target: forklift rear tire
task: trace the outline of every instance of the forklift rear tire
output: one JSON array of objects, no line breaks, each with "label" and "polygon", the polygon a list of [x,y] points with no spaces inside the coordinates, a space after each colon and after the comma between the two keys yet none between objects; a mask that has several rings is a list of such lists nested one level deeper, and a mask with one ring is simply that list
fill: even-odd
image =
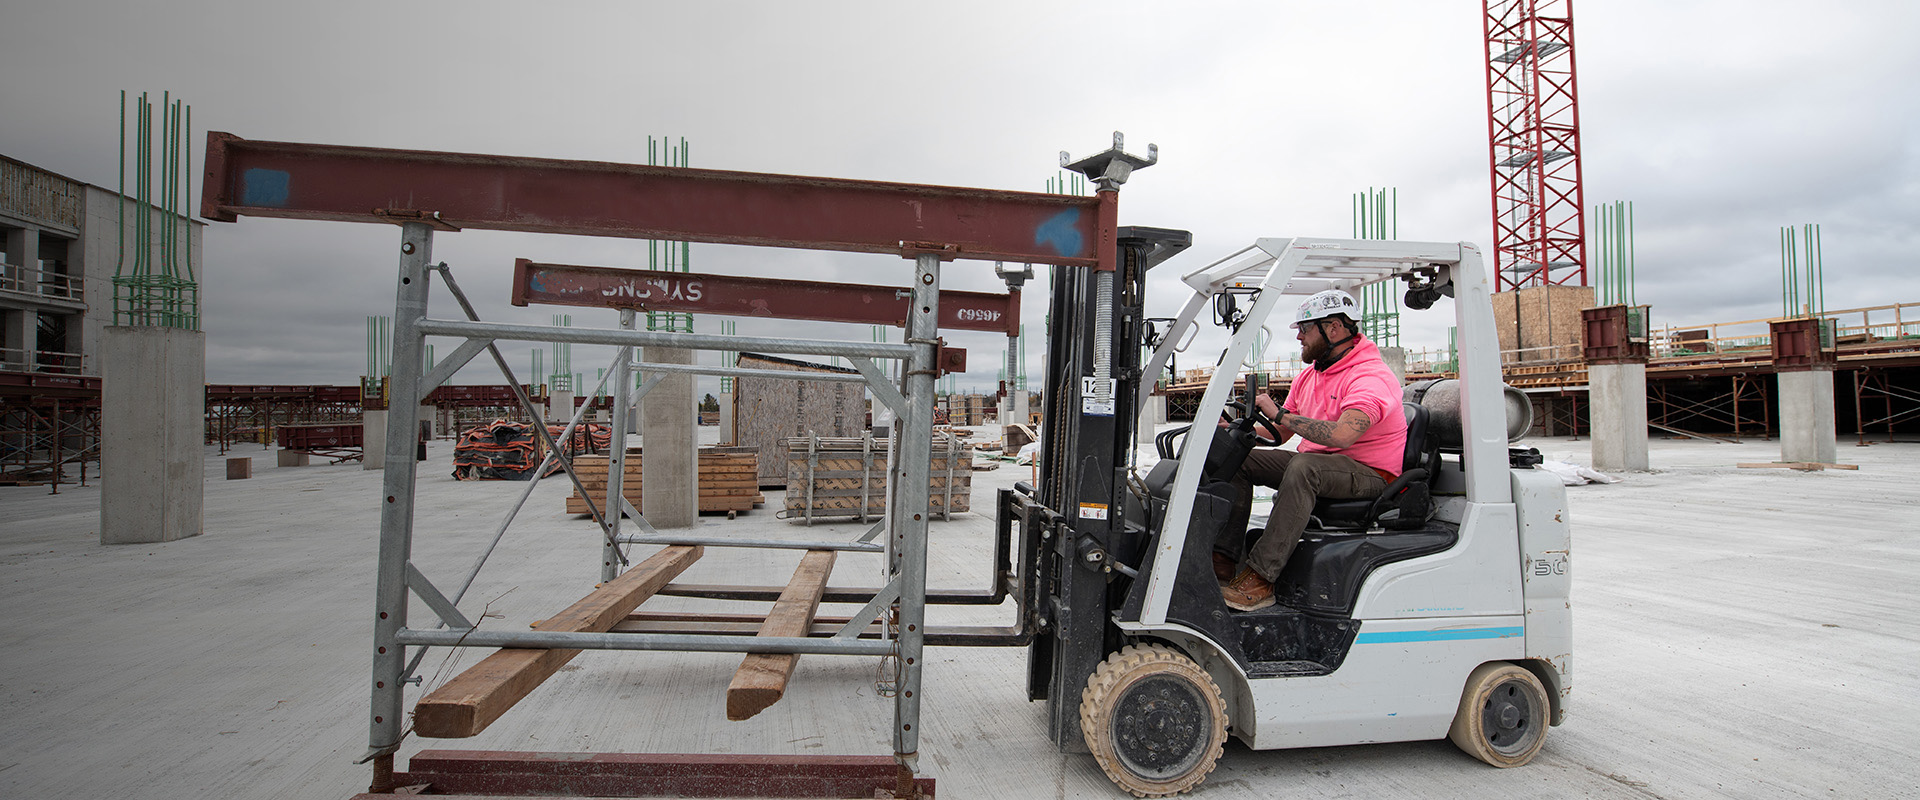
[{"label": "forklift rear tire", "polygon": [[1086,743],[1104,772],[1116,785],[1139,797],[1168,797],[1191,790],[1203,782],[1217,764],[1226,736],[1226,707],[1220,691],[1210,676],[1185,655],[1165,645],[1149,644],[1124,647],[1100,663],[1083,691],[1080,720]]},{"label": "forklift rear tire", "polygon": [[1492,766],[1506,768],[1522,766],[1531,761],[1543,746],[1551,713],[1548,697],[1542,684],[1532,672],[1509,662],[1490,662],[1475,669],[1468,678],[1449,736],[1460,749]]}]

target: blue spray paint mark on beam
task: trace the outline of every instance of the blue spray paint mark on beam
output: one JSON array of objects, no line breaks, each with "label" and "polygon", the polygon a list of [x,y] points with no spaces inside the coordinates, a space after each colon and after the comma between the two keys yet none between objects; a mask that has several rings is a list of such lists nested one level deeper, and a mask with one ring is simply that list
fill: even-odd
[{"label": "blue spray paint mark on beam", "polygon": [[1082,233],[1076,227],[1081,214],[1081,209],[1067,209],[1053,216],[1036,228],[1034,241],[1036,245],[1051,246],[1059,255],[1068,256],[1077,255],[1082,252],[1084,241]]},{"label": "blue spray paint mark on beam", "polygon": [[288,204],[290,176],[286,171],[258,168],[244,170],[242,178],[240,205],[252,207],[284,207]]}]

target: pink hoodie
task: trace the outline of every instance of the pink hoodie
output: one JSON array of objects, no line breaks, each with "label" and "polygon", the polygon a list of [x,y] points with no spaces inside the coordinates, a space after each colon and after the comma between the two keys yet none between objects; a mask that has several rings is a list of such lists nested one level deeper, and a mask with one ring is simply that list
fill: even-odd
[{"label": "pink hoodie", "polygon": [[1336,420],[1346,409],[1359,409],[1373,421],[1371,427],[1350,447],[1340,450],[1301,439],[1298,452],[1337,452],[1390,475],[1398,475],[1402,469],[1407,432],[1400,383],[1383,362],[1376,344],[1356,334],[1356,341],[1351,350],[1326,372],[1311,367],[1295,377],[1284,405],[1287,411],[1313,419]]}]

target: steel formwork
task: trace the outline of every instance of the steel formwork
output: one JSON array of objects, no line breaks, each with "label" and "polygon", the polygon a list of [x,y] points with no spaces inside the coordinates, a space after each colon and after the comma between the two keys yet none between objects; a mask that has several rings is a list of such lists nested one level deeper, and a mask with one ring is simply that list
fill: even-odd
[{"label": "steel formwork", "polygon": [[1484,24],[1494,247],[1495,292],[1538,285],[1587,285],[1580,138],[1571,0],[1484,0]]},{"label": "steel formwork", "polygon": [[87,463],[100,463],[100,378],[36,373],[0,372],[0,484],[50,485],[56,495],[69,467],[77,467],[80,484],[87,484]]},{"label": "steel formwork", "polygon": [[[959,257],[1112,269],[1117,257],[1117,193],[1114,187],[1083,197],[600,163],[266,142],[210,132],[202,216],[232,222],[242,215],[400,224],[392,346],[392,375],[376,586],[367,762],[373,762],[376,789],[392,788],[393,756],[405,735],[404,689],[430,646],[849,654],[895,658],[898,667],[892,738],[895,761],[908,779],[917,769],[925,620],[929,466],[939,339],[941,262]],[[501,340],[611,345],[621,349],[612,371],[624,396],[632,346],[846,356],[879,401],[894,409],[901,423],[886,520],[855,543],[808,543],[834,549],[873,549],[869,540],[884,530],[889,579],[835,636],[827,637],[479,630],[456,607],[493,547],[480,554],[457,591],[444,592],[412,562],[417,461],[411,455],[421,398],[476,356],[490,354],[524,409],[534,409],[495,343]],[[633,330],[630,307],[615,330],[482,322],[447,266],[431,259],[433,234],[465,227],[901,254],[914,262],[903,344],[808,340]],[[611,515],[598,508],[565,458],[559,460],[604,534],[608,575],[628,564],[635,544],[720,544],[707,538],[656,531],[623,499]],[[434,319],[427,315],[432,274],[438,273],[465,319]],[[450,356],[424,370],[424,341],[433,335],[463,340]],[[424,601],[441,630],[410,626],[411,597]],[[874,362],[883,359],[903,361],[897,387]],[[636,392],[643,396],[671,366],[640,364],[638,369],[657,373]],[[858,635],[876,622],[893,635],[876,641]],[[631,517],[645,535],[621,535],[617,520]],[[517,504],[494,534],[497,543],[518,511]],[[693,368],[722,375],[734,370]],[[619,396],[621,411],[634,398]]]}]

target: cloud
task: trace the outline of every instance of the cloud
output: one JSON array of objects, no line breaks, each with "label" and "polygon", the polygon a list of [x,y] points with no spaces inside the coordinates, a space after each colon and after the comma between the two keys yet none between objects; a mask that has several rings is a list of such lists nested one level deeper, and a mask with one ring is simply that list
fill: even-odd
[{"label": "cloud", "polygon": [[[1136,153],[1157,142],[1163,162],[1136,175],[1121,194],[1121,223],[1191,229],[1195,248],[1154,273],[1150,315],[1170,315],[1182,299],[1176,276],[1267,236],[1348,234],[1351,194],[1379,185],[1398,188],[1401,237],[1490,244],[1482,35],[1477,6],[1426,2],[1024,3],[1000,0],[962,4],[728,2],[703,4],[362,2],[296,5],[191,0],[165,4],[82,2],[23,4],[0,30],[0,74],[12,75],[0,135],[8,155],[102,186],[115,185],[115,104],[120,90],[171,90],[194,105],[195,143],[210,129],[251,138],[644,163],[648,136],[687,138],[696,167],[1034,190],[1057,173],[1056,152],[1092,153],[1120,128]],[[1911,3],[1871,0],[1821,8],[1781,2],[1622,0],[1581,4],[1577,33],[1587,202],[1634,201],[1640,297],[1662,321],[1765,317],[1778,307],[1778,228],[1821,224],[1830,308],[1920,298],[1914,258],[1920,197],[1914,93],[1907,82],[1920,60],[1903,38],[1920,20]],[[395,228],[249,219],[207,227],[204,295],[211,381],[259,383],[349,383],[365,370],[365,316],[391,313]],[[645,262],[644,243],[467,231],[437,236],[435,246],[489,319],[545,323],[556,310],[507,307],[506,274],[513,257],[624,267]],[[896,257],[694,245],[696,271],[903,285],[911,266]],[[1005,338],[963,333],[949,337],[973,352],[960,388],[991,389]],[[738,320],[740,333],[868,339],[857,327]],[[1403,319],[1408,347],[1444,347],[1448,315],[1439,310]],[[944,285],[983,291],[999,286],[986,263],[947,264]],[[1029,330],[1039,333],[1045,316],[1043,285],[1024,304]],[[564,309],[581,325],[612,326],[610,313]],[[533,345],[513,345],[508,360],[524,372]],[[611,354],[576,347],[576,371]],[[492,381],[479,363],[455,380]],[[1036,374],[1043,346],[1030,342],[1028,362]],[[435,316],[454,309],[437,294]]]}]

